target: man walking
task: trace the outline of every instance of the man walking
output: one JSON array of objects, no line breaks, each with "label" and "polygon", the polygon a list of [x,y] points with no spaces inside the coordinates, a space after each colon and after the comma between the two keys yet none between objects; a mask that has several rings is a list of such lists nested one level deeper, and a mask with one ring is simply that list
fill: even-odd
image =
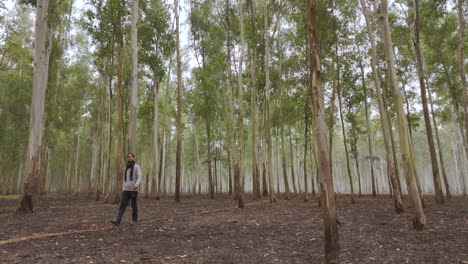
[{"label": "man walking", "polygon": [[134,162],[135,157],[133,153],[129,153],[127,157],[128,161],[124,174],[123,191],[120,205],[117,217],[110,222],[116,225],[120,225],[123,216],[127,205],[130,199],[131,200],[132,210],[132,224],[136,224],[138,217],[138,209],[137,204],[138,190],[142,175],[140,166]]}]

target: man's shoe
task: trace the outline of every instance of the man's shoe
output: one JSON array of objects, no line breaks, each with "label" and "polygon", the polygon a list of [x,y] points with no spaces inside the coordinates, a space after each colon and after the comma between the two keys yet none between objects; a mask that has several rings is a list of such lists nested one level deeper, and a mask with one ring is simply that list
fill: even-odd
[{"label": "man's shoe", "polygon": [[111,223],[117,226],[121,225],[119,224],[121,223],[116,220],[110,220]]},{"label": "man's shoe", "polygon": [[131,225],[136,225],[137,223],[137,221],[132,220],[131,223]]}]

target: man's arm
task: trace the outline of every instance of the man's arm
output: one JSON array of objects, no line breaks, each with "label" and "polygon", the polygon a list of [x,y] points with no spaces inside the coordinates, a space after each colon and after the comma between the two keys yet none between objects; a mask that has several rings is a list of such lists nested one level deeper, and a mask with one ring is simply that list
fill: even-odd
[{"label": "man's arm", "polygon": [[137,190],[140,184],[142,176],[141,168],[138,164],[137,166],[135,166],[137,178],[137,180],[134,187],[134,190]]}]

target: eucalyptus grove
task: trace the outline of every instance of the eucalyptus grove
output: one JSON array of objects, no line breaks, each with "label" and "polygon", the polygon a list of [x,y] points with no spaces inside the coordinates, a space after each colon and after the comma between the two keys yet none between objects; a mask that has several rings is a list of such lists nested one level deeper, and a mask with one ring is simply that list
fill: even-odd
[{"label": "eucalyptus grove", "polygon": [[[465,6],[461,0],[455,2],[420,0],[407,1],[325,0],[290,1],[282,0],[192,0],[188,1],[168,0],[92,0],[84,4],[77,0],[38,0],[35,4],[19,2],[10,10],[0,1],[0,194],[21,194],[19,211],[32,212],[35,199],[46,194],[86,195],[105,202],[118,203],[126,152],[134,152],[145,176],[140,192],[147,198],[160,199],[171,194],[178,202],[184,194],[208,194],[211,199],[222,199],[227,192],[241,209],[253,199],[262,200],[265,196],[272,203],[280,199],[309,201],[318,193],[325,226],[325,253],[329,262],[335,261],[340,253],[335,195],[359,203],[366,194],[390,194],[396,213],[411,212],[415,229],[423,230],[426,226],[423,195],[444,203],[443,191],[448,198],[467,193],[468,145],[468,127],[465,49]],[[405,209],[403,200],[406,196],[409,203]],[[407,181],[402,187],[400,176]]]}]

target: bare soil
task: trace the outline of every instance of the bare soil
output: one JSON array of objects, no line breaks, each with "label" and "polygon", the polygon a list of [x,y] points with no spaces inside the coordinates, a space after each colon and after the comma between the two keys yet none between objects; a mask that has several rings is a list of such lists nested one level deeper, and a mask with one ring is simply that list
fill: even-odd
[{"label": "bare soil", "polygon": [[[248,206],[243,209],[236,208],[236,202],[229,195],[218,195],[214,201],[205,196],[183,197],[181,203],[175,203],[171,196],[158,200],[139,198],[139,221],[137,225],[130,225],[131,207],[127,207],[123,222],[120,226],[114,226],[109,222],[117,213],[118,205],[97,202],[85,197],[63,196],[46,196],[37,201],[35,214],[14,214],[19,201],[0,198],[0,263],[243,263],[324,263],[324,244],[321,211],[315,198],[305,203],[301,196],[271,204],[267,200],[253,201],[251,196],[246,197]],[[395,213],[388,195],[359,197],[356,204],[351,204],[347,195],[338,195],[337,199],[341,250],[340,263],[468,263],[468,197],[454,197],[442,205],[436,205],[432,196],[426,196],[426,213],[428,228],[422,232],[412,229],[411,214],[405,213],[399,215]]]}]

